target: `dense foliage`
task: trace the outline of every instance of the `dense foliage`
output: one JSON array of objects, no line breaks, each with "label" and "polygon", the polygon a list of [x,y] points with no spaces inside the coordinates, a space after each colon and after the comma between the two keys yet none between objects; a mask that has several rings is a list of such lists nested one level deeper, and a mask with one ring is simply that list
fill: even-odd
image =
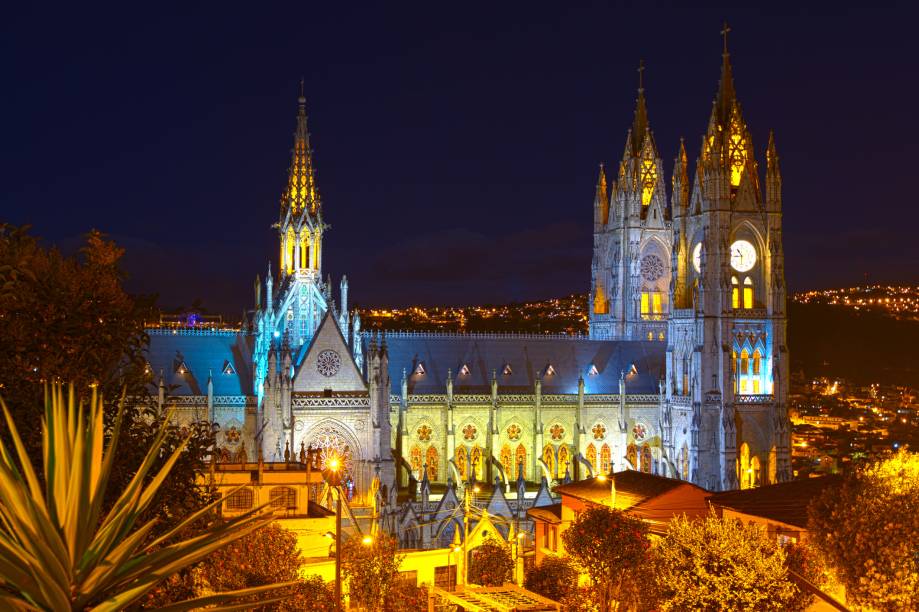
[{"label": "dense foliage", "polygon": [[[124,394],[133,399],[124,411],[119,443],[120,459],[113,467],[105,507],[110,507],[128,484],[165,421],[165,415],[155,408],[150,395],[155,374],[147,371],[144,353],[147,343],[143,324],[154,316],[152,298],[131,296],[123,288],[124,274],[118,266],[124,251],[96,231],[89,233],[77,256],[67,257],[55,249],[46,249],[24,229],[0,224],[0,336],[5,350],[0,351],[0,390],[20,431],[29,456],[41,455],[41,429],[34,426],[42,416],[45,381],[69,381],[81,395],[94,389],[102,395],[107,436],[112,429],[119,399]],[[197,486],[197,480],[215,440],[210,425],[203,423],[191,427],[191,433],[167,424],[162,453],[153,471],[161,467],[165,458],[182,443],[186,445],[167,481],[163,483],[142,519],[156,517],[162,520],[153,530],[159,534],[175,521],[211,501],[214,494]],[[7,434],[0,428],[0,438]]]},{"label": "dense foliage", "polygon": [[801,578],[817,588],[823,590],[829,585],[829,577],[826,567],[817,551],[807,544],[797,543],[784,546],[786,558],[786,567],[789,572],[789,577],[799,590],[789,605],[789,610],[805,610],[816,600],[816,596],[798,583]]},{"label": "dense foliage", "polygon": [[570,556],[589,576],[596,592],[601,609],[608,610],[616,609],[621,596],[633,588],[636,569],[646,565],[650,543],[647,535],[649,526],[641,520],[615,509],[606,507],[594,506],[583,511],[562,534],[565,549]]},{"label": "dense foliage", "polygon": [[886,610],[919,609],[919,455],[900,450],[896,455],[865,467],[848,476],[840,487],[828,489],[812,504],[809,513],[812,541],[821,551],[846,589],[847,603],[860,608]]},{"label": "dense foliage", "polygon": [[655,573],[662,597],[660,608],[664,610],[789,610],[798,589],[789,581],[786,570],[784,551],[771,540],[761,526],[710,516],[704,519],[691,521],[682,516],[669,522],[667,533],[654,547]]},{"label": "dense foliage", "polygon": [[369,544],[365,544],[360,537],[349,538],[342,544],[342,573],[343,581],[347,581],[351,608],[377,612],[376,611],[385,609],[385,602],[393,589],[399,587],[399,567],[405,555],[397,555],[398,545],[396,540],[384,534],[378,534]]},{"label": "dense foliage", "polygon": [[471,551],[468,575],[469,583],[487,586],[499,586],[507,582],[513,581],[514,561],[511,554],[509,545],[504,542],[493,537],[489,537]]},{"label": "dense foliage", "polygon": [[558,602],[562,602],[570,595],[577,592],[578,578],[578,571],[568,559],[555,557],[547,556],[525,576],[525,588]]},{"label": "dense foliage", "polygon": [[318,575],[300,579],[299,572],[303,559],[298,548],[296,534],[274,522],[213,553],[188,572],[175,574],[158,585],[144,600],[144,609],[155,609],[181,599],[217,591],[232,590],[281,582],[294,584],[273,594],[281,600],[265,605],[256,605],[257,598],[243,598],[238,603],[252,601],[251,609],[263,612],[331,612],[336,610],[333,584],[326,584]]},{"label": "dense foliage", "polygon": [[[207,507],[181,521],[173,522],[160,538],[151,537],[156,520],[144,522],[142,518],[183,450],[183,444],[167,454],[161,446],[168,430],[161,426],[127,486],[116,491],[117,499],[109,510],[105,504],[112,468],[119,456],[119,431],[122,423],[121,412],[116,415],[111,443],[104,445],[103,401],[95,394],[85,406],[71,388],[66,397],[62,385],[54,385],[47,390],[44,415],[41,422],[43,471],[41,481],[6,404],[0,401],[11,446],[0,444],[0,608],[18,610],[120,610],[138,601],[162,579],[201,560],[214,551],[270,522],[271,515],[256,511],[198,530],[193,538],[182,538],[191,524],[211,509]],[[192,609],[274,589],[277,585],[270,584],[257,589],[216,594],[172,606],[176,610]]]}]

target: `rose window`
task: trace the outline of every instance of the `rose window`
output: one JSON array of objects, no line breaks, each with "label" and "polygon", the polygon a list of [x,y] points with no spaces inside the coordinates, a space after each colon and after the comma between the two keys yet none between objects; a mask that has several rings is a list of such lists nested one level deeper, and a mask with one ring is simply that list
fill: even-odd
[{"label": "rose window", "polygon": [[521,433],[521,428],[516,424],[511,424],[507,429],[507,433],[509,440],[514,441],[519,440]]},{"label": "rose window", "polygon": [[649,254],[642,258],[640,264],[640,271],[642,276],[645,280],[653,282],[659,279],[664,273],[664,267],[663,262],[660,257],[654,254]]},{"label": "rose window", "polygon": [[645,425],[641,423],[636,423],[634,426],[632,431],[634,439],[637,441],[641,441],[646,437],[647,433],[647,429]]},{"label": "rose window", "polygon": [[477,434],[477,430],[475,426],[471,424],[467,424],[462,430],[464,439],[467,440],[474,440]]},{"label": "rose window", "polygon": [[605,436],[606,428],[602,423],[598,423],[593,426],[592,431],[595,440],[602,440]]},{"label": "rose window", "polygon": [[320,352],[317,359],[317,371],[324,376],[329,377],[333,376],[339,371],[341,364],[341,359],[337,352],[333,350],[325,350]]},{"label": "rose window", "polygon": [[235,444],[239,442],[240,436],[240,432],[234,425],[226,432],[225,436],[226,442],[230,444]]},{"label": "rose window", "polygon": [[559,441],[564,437],[565,431],[564,427],[558,424],[554,424],[550,429],[550,435],[552,440]]},{"label": "rose window", "polygon": [[427,425],[423,425],[418,428],[417,432],[419,440],[425,442],[430,441],[432,433],[432,429]]}]

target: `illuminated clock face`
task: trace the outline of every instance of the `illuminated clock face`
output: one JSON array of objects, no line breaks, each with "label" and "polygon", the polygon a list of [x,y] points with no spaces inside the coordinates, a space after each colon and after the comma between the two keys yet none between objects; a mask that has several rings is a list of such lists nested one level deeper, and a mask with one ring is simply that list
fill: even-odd
[{"label": "illuminated clock face", "polygon": [[692,254],[692,263],[696,273],[701,273],[701,250],[702,246],[701,241],[695,245]]},{"label": "illuminated clock face", "polygon": [[755,265],[757,257],[755,249],[750,242],[743,240],[737,240],[731,246],[731,265],[737,272],[745,272],[750,270]]}]

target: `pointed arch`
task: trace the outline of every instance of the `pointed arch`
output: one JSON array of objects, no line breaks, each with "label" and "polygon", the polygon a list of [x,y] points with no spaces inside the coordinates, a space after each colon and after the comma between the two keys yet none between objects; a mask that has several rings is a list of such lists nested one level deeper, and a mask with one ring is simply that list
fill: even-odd
[{"label": "pointed arch", "polygon": [[563,444],[558,448],[557,478],[561,479],[564,478],[567,471],[568,471],[570,464],[570,460],[569,451],[567,445]]},{"label": "pointed arch", "polygon": [[747,489],[752,487],[752,469],[750,463],[750,447],[745,441],[740,447],[738,457],[738,475],[741,489]]},{"label": "pointed arch", "polygon": [[466,447],[460,444],[455,451],[455,461],[461,478],[464,480],[468,479],[467,472],[467,454]]},{"label": "pointed arch", "polygon": [[410,452],[410,463],[412,471],[412,475],[419,480],[423,479],[422,464],[422,450],[416,445],[412,445]]},{"label": "pointed arch", "polygon": [[515,475],[513,469],[513,465],[511,448],[508,444],[504,444],[501,449],[500,454],[500,460],[504,471],[505,477],[509,480],[513,480]]},{"label": "pointed arch", "polygon": [[645,473],[651,473],[652,469],[652,453],[650,445],[648,443],[644,443],[641,449],[641,471]]},{"label": "pointed arch", "polygon": [[476,445],[472,447],[469,459],[470,459],[470,469],[474,471],[474,478],[479,481],[483,481],[484,464],[482,448]]},{"label": "pointed arch", "polygon": [[680,464],[681,478],[684,480],[689,480],[689,450],[687,445],[684,441],[681,451],[680,460]]},{"label": "pointed arch", "polygon": [[612,472],[611,457],[611,450],[608,444],[604,443],[601,448],[600,457],[600,473],[604,474],[608,474]]},{"label": "pointed arch", "polygon": [[525,478],[528,471],[526,459],[527,453],[526,449],[522,443],[517,446],[515,454],[515,471],[514,475],[516,479],[520,472],[520,465],[523,464],[523,473]]},{"label": "pointed arch", "polygon": [[743,293],[743,309],[752,309],[754,306],[754,290],[752,281],[750,277],[746,277],[744,280]]},{"label": "pointed arch", "polygon": [[740,309],[740,295],[739,282],[736,276],[732,276],[731,281],[732,288],[731,299],[732,309]]},{"label": "pointed arch", "polygon": [[546,444],[543,450],[542,457],[548,469],[550,476],[555,476],[556,472],[556,468],[555,451],[551,444]]},{"label": "pointed arch", "polygon": [[425,461],[427,465],[428,479],[431,481],[436,481],[438,477],[439,459],[438,452],[435,446],[432,445],[426,450]]},{"label": "pointed arch", "polygon": [[587,446],[585,454],[587,462],[591,465],[592,470],[596,475],[597,471],[597,452],[596,448],[592,442]]},{"label": "pointed arch", "polygon": [[638,456],[637,447],[633,444],[629,444],[627,448],[626,455],[627,462],[629,463],[629,469],[638,469]]}]

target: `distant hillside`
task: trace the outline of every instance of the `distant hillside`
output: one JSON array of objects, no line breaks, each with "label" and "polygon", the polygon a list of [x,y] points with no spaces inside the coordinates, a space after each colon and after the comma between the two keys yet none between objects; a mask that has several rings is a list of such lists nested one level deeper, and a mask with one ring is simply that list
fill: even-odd
[{"label": "distant hillside", "polygon": [[[919,320],[898,319],[882,311],[860,311],[846,306],[821,303],[805,303],[789,300],[788,340],[792,371],[803,371],[806,376],[842,377],[860,383],[896,383],[919,387]],[[365,329],[416,330],[462,332],[587,333],[587,301],[585,295],[572,295],[562,298],[519,304],[452,307],[413,307],[398,309],[361,309],[361,316]]]},{"label": "distant hillside", "polygon": [[875,382],[908,384],[919,387],[919,322],[912,320],[899,320],[880,314],[855,311],[850,308],[821,304],[805,304],[789,302],[788,341],[793,370],[802,370],[809,376],[837,376],[863,383]]}]

